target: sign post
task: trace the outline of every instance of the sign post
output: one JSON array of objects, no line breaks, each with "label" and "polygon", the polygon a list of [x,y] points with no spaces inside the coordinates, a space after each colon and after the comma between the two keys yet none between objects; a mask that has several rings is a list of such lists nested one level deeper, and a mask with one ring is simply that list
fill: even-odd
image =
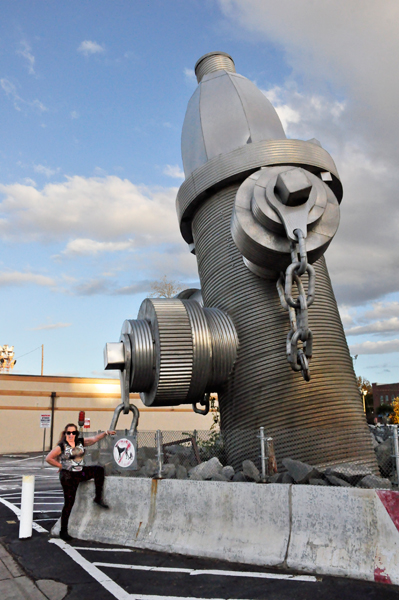
[{"label": "sign post", "polygon": [[40,416],[40,427],[43,428],[43,446],[42,465],[42,469],[44,465],[44,463],[45,443],[46,433],[46,429],[51,427],[51,413],[42,413]]}]

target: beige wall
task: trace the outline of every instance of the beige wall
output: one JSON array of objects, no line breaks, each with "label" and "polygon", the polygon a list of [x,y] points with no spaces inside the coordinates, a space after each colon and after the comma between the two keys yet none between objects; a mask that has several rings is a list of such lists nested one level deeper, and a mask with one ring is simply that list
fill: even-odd
[{"label": "beige wall", "polygon": [[[105,430],[109,428],[115,407],[121,402],[119,379],[98,379],[1,374],[0,379],[0,454],[36,451],[42,450],[43,440],[43,431],[40,427],[40,413],[51,412],[51,393],[55,392],[54,432],[53,445],[57,443],[59,434],[68,422],[77,422],[79,410],[84,410],[91,421],[89,431]],[[195,414],[188,404],[175,407],[149,408],[145,407],[137,394],[131,394],[131,402],[140,409],[139,430],[174,430],[179,431],[206,430],[210,428],[212,421],[211,413],[205,417]],[[118,429],[130,428],[131,414],[121,415],[117,424]],[[50,429],[46,430],[46,449],[49,449]]]}]

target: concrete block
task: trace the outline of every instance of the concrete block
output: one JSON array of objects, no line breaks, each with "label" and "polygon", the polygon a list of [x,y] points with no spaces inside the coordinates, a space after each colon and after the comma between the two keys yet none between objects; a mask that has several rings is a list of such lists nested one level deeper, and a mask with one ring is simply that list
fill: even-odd
[{"label": "concrete block", "polygon": [[110,511],[95,511],[92,500],[94,489],[93,482],[80,484],[70,520],[69,531],[72,536],[82,539],[183,554],[217,558],[243,563],[273,566],[283,564],[287,548],[290,527],[288,494],[289,486],[270,485],[264,486],[239,483],[227,485],[223,482],[134,479],[113,477],[106,480],[104,498],[110,506]]},{"label": "concrete block", "polygon": [[374,558],[378,536],[378,523],[375,508],[375,492],[371,490],[360,490],[356,488],[339,488],[308,486],[292,486],[292,521],[291,538],[287,561],[288,568],[339,576],[348,576],[363,579],[374,580]]}]

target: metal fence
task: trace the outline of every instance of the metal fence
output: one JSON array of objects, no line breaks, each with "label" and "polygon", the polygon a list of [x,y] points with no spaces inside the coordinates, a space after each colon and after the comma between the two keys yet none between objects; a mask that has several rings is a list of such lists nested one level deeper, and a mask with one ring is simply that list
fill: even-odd
[{"label": "metal fence", "polygon": [[[158,477],[176,477],[185,478],[192,468],[215,457],[219,460],[222,466],[232,466],[235,473],[243,472],[243,460],[251,460],[259,472],[259,481],[277,480],[282,483],[282,475],[288,471],[284,459],[288,458],[314,465],[310,457],[301,455],[301,438],[310,435],[318,435],[320,448],[327,439],[330,448],[330,432],[313,429],[269,431],[262,427],[257,430],[237,430],[225,432],[204,430],[190,431],[137,431],[135,440],[137,444],[137,464],[134,470],[127,471],[116,467],[113,458],[114,441],[112,437],[105,438],[95,445],[87,448],[87,464],[103,464],[108,475],[114,475]],[[343,437],[354,435],[352,431],[342,428],[338,436],[335,432],[337,450],[332,457],[326,454],[324,464],[318,463],[314,477],[326,480],[326,474],[330,477],[337,477],[356,485],[362,477],[370,473],[390,480],[394,485],[398,484],[399,451],[397,426],[370,426],[368,434],[375,451],[376,461],[371,467],[359,456],[354,460],[340,451],[340,442]],[[229,449],[232,444],[239,444],[242,449],[240,464],[231,465],[229,461]],[[118,430],[117,435],[128,435],[128,430]],[[283,482],[288,483],[290,478],[284,477]],[[94,433],[85,433],[86,437]]]}]

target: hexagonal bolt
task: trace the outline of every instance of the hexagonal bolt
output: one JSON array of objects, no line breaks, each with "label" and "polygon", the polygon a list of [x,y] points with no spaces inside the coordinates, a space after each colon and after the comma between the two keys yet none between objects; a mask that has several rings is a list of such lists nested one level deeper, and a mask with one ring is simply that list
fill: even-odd
[{"label": "hexagonal bolt", "polygon": [[123,370],[125,366],[125,356],[124,345],[122,341],[117,343],[106,343],[104,350],[104,370]]},{"label": "hexagonal bolt", "polygon": [[276,196],[284,205],[291,206],[297,206],[305,203],[308,199],[313,185],[302,168],[293,168],[278,174],[275,190]]}]

